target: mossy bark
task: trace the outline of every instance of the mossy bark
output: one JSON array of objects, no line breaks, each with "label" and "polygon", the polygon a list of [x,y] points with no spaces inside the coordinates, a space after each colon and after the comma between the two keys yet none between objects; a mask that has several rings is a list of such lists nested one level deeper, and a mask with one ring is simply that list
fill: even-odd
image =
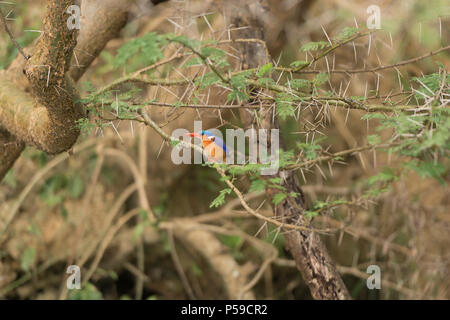
[{"label": "mossy bark", "polygon": [[[42,34],[34,48],[32,57],[25,64],[14,62],[8,72],[0,72],[0,124],[3,131],[8,131],[9,136],[2,139],[11,143],[15,138],[17,146],[23,146],[24,142],[51,154],[59,153],[71,148],[77,139],[79,132],[75,122],[83,116],[81,105],[77,101],[78,95],[72,81],[67,75],[76,41],[77,33],[76,29],[71,30],[66,26],[69,15],[66,11],[70,5],[76,4],[74,0],[48,0],[45,17],[43,21]],[[0,179],[14,161],[12,160],[19,157],[21,148],[15,148],[11,147],[3,147],[0,154]],[[26,85],[22,86],[18,85],[20,77],[14,73],[20,72],[18,66],[22,67],[28,81]]]},{"label": "mossy bark", "polygon": [[[33,55],[27,62],[22,56],[18,56],[6,71],[0,72],[0,136],[0,181],[19,156],[25,143],[51,154],[56,154],[70,149],[79,137],[79,131],[76,125],[77,120],[84,116],[82,106],[78,103],[79,97],[74,82],[78,80],[102,50],[108,41],[117,36],[126,23],[131,0],[97,0],[83,1],[82,10],[82,30],[77,44],[77,29],[70,30],[67,26],[67,21],[70,15],[67,11],[68,6],[80,3],[74,0],[48,0],[42,28],[42,34],[35,46],[26,50]],[[74,49],[79,55],[75,58]]]},{"label": "mossy bark", "polygon": [[50,154],[56,154],[70,149],[76,141],[79,134],[79,130],[76,125],[76,121],[82,117],[82,113],[81,106],[74,102],[75,93],[72,85],[66,85],[65,90],[61,92],[61,97],[67,98],[67,105],[59,106],[59,108],[49,108],[42,104],[31,94],[23,91],[22,88],[18,87],[5,75],[0,80],[0,126],[5,129],[19,140],[46,152]]}]

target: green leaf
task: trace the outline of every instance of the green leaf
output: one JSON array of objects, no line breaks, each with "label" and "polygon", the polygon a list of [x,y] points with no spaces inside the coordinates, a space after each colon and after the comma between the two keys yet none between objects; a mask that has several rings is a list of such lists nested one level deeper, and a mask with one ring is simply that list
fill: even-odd
[{"label": "green leaf", "polygon": [[368,141],[370,145],[375,145],[380,143],[381,142],[381,138],[378,135],[374,134],[372,135],[368,135],[367,137],[367,141]]},{"label": "green leaf", "polygon": [[181,108],[179,107],[183,106],[183,102],[182,101],[178,101],[172,104],[172,106],[176,108]]},{"label": "green leaf", "polygon": [[70,181],[69,194],[69,195],[71,198],[76,199],[80,197],[84,190],[84,185],[83,181],[80,176],[76,175],[75,176],[74,175]]},{"label": "green leaf", "polygon": [[13,169],[10,169],[7,173],[3,179],[3,182],[9,187],[13,189],[15,189],[17,185],[17,182],[14,171]]},{"label": "green leaf", "polygon": [[80,130],[81,131],[87,134],[89,134],[93,131],[92,130],[97,128],[96,124],[92,122],[87,118],[83,118],[76,121],[77,128],[78,127]]},{"label": "green leaf", "polygon": [[249,96],[246,92],[246,80],[250,77],[251,73],[247,72],[243,72],[231,77],[231,82],[233,89],[233,90],[229,95],[228,93],[227,100],[229,102],[235,100],[240,100],[247,101],[249,100]]},{"label": "green leaf", "polygon": [[380,194],[385,193],[391,190],[391,188],[390,187],[386,187],[384,188],[373,188],[369,189],[364,193],[363,197],[366,198],[374,198],[379,196]]},{"label": "green leaf", "polygon": [[273,197],[272,201],[274,205],[277,205],[283,201],[287,196],[287,195],[283,193],[279,193],[277,194]]},{"label": "green leaf", "polygon": [[304,213],[304,215],[310,219],[318,215],[318,212],[317,211],[309,210],[305,210]]},{"label": "green leaf", "polygon": [[131,40],[127,42],[119,49],[114,61],[114,67],[116,68],[124,65],[134,56],[139,53],[143,57],[144,57],[147,63],[154,63],[159,60],[163,58],[163,53],[161,47],[166,44],[165,38],[159,35],[154,32],[150,32],[139,38]]},{"label": "green leaf", "polygon": [[366,97],[362,96],[351,96],[350,99],[354,101],[357,101],[361,102],[366,100]]},{"label": "green leaf", "polygon": [[146,210],[141,208],[140,210],[139,208],[138,214],[140,218],[141,219],[143,220],[141,221],[148,221],[148,214]]},{"label": "green leaf", "polygon": [[203,273],[199,266],[197,264],[193,263],[191,265],[192,272],[193,272],[195,276],[200,277],[204,274]]},{"label": "green leaf", "polygon": [[289,150],[285,151],[281,149],[280,148],[279,157],[279,164],[280,168],[282,168],[296,163],[296,157],[294,156],[294,152],[293,150]]},{"label": "green leaf", "polygon": [[265,189],[266,184],[265,180],[261,179],[255,179],[257,180],[253,180],[250,187],[249,192],[260,191],[266,190]]},{"label": "green leaf", "polygon": [[133,230],[133,240],[136,242],[142,235],[144,233],[145,227],[144,223],[138,223]]},{"label": "green leaf", "polygon": [[302,66],[310,64],[306,61],[300,60],[299,61],[295,61],[290,64],[291,67],[296,68],[302,67]]},{"label": "green leaf", "polygon": [[231,177],[226,175],[225,176],[221,176],[219,180],[219,181],[224,182],[231,179]]},{"label": "green leaf", "polygon": [[218,235],[218,239],[225,245],[232,250],[234,250],[240,247],[244,241],[242,237],[234,235],[226,235],[220,234],[222,235]]},{"label": "green leaf", "polygon": [[203,56],[208,57],[213,60],[215,60],[224,56],[225,56],[225,51],[214,47],[202,47],[200,51]]},{"label": "green leaf", "polygon": [[201,78],[195,81],[196,84],[202,89],[209,87],[216,83],[220,82],[221,80],[217,75],[217,74],[213,72],[208,72],[210,73],[207,73]]},{"label": "green leaf", "polygon": [[69,299],[72,300],[102,300],[103,298],[102,294],[94,285],[89,282],[84,285],[84,287],[80,289],[82,290],[73,290],[70,292]]},{"label": "green leaf", "polygon": [[36,236],[41,236],[42,234],[40,230],[35,224],[32,224],[27,227],[27,231]]},{"label": "green leaf", "polygon": [[282,180],[281,178],[277,177],[275,178],[271,178],[268,180],[272,183],[277,184],[281,184]]},{"label": "green leaf", "polygon": [[318,143],[324,139],[316,139],[314,142],[310,143],[297,143],[297,147],[305,153],[305,158],[308,160],[312,160],[317,158],[318,156],[318,151],[322,150],[322,147]]},{"label": "green leaf", "polygon": [[249,78],[250,74],[245,72],[232,76],[231,79],[231,83],[234,89],[238,90],[245,91],[246,87],[246,80]]},{"label": "green leaf", "polygon": [[230,174],[238,175],[242,175],[250,173],[250,174],[254,175],[258,175],[260,170],[262,167],[262,165],[260,164],[253,164],[249,163],[251,164],[242,165],[238,165],[232,166],[228,169]]},{"label": "green leaf", "polygon": [[313,84],[317,86],[320,86],[324,84],[328,81],[329,77],[329,74],[327,73],[318,73],[313,80]]},{"label": "green leaf", "polygon": [[288,82],[288,83],[291,88],[295,90],[305,89],[309,89],[311,85],[311,83],[309,80],[303,79],[293,79]]},{"label": "green leaf", "polygon": [[271,78],[267,78],[263,77],[265,78],[260,78],[257,80],[258,84],[263,85],[261,86],[267,87],[271,85],[275,85],[276,84],[274,80]]},{"label": "green leaf", "polygon": [[[413,80],[420,85],[415,94],[415,96],[418,100],[423,101],[427,95],[429,97],[434,95],[440,88],[442,84],[443,80],[443,75],[438,73],[434,73],[432,74],[426,75],[422,77],[414,77]],[[445,81],[448,84],[450,84],[450,75],[447,75]]]},{"label": "green leaf", "polygon": [[371,177],[367,180],[368,184],[371,185],[375,184],[377,182],[389,182],[393,181],[398,180],[398,176],[397,178],[396,174],[393,169],[389,168],[385,168],[385,169],[376,175]]},{"label": "green leaf", "polygon": [[386,119],[387,117],[386,115],[379,113],[366,113],[360,118],[363,120],[380,119]]},{"label": "green leaf", "polygon": [[186,68],[194,66],[199,66],[203,65],[203,60],[197,56],[195,56],[187,61],[182,67],[182,68]]},{"label": "green leaf", "polygon": [[312,51],[317,51],[317,50],[326,48],[330,46],[329,42],[324,41],[321,41],[317,42],[311,42],[306,44],[302,46],[300,50],[305,51],[303,52]]},{"label": "green leaf", "polygon": [[228,188],[225,189],[220,191],[220,194],[211,202],[210,207],[210,208],[219,207],[225,203],[225,198],[226,194],[230,194],[232,191],[232,189]]},{"label": "green leaf", "polygon": [[257,73],[257,77],[260,78],[264,76],[265,74],[270,72],[273,68],[273,65],[270,61],[270,63],[264,65],[259,68]]},{"label": "green leaf", "polygon": [[358,29],[355,27],[346,27],[333,39],[338,42],[339,42],[347,40],[353,36],[358,33]]},{"label": "green leaf", "polygon": [[67,220],[69,213],[65,206],[63,205],[65,204],[61,204],[60,209],[61,216],[65,219],[63,220]]},{"label": "green leaf", "polygon": [[434,163],[431,161],[419,161],[414,160],[409,162],[405,163],[405,168],[411,169],[416,171],[422,179],[425,178],[433,178],[439,181],[443,185],[447,184],[442,176],[446,171],[444,167],[441,163]]},{"label": "green leaf", "polygon": [[200,46],[200,42],[198,40],[192,39],[189,38],[184,35],[181,35],[177,36],[173,34],[169,34],[166,36],[169,41],[179,43],[188,48],[194,49],[195,48]]},{"label": "green leaf", "polygon": [[279,230],[276,226],[272,226],[268,225],[269,233],[268,231],[265,237],[264,236],[264,241],[265,241],[272,244],[278,249],[280,257],[284,256],[285,254],[285,238],[283,234],[284,233],[277,231]]},{"label": "green leaf", "polygon": [[228,94],[227,98],[227,102],[230,102],[234,100],[240,100],[247,101],[249,100],[249,96],[244,92],[236,90],[234,90]]},{"label": "green leaf", "polygon": [[277,116],[278,115],[282,120],[284,120],[288,117],[294,116],[295,115],[294,111],[294,107],[292,106],[293,98],[291,95],[284,93],[278,93],[275,99]]},{"label": "green leaf", "polygon": [[36,253],[35,249],[36,248],[30,247],[26,249],[22,255],[21,260],[21,269],[25,271],[29,271],[31,266],[34,264],[36,257]]}]

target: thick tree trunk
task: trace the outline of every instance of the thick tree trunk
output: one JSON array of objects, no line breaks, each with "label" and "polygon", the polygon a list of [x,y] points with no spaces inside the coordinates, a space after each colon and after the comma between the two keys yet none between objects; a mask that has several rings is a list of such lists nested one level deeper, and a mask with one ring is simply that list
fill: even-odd
[{"label": "thick tree trunk", "polygon": [[74,85],[110,40],[116,37],[127,22],[128,12],[133,0],[91,0],[82,2],[82,26],[77,45],[76,36],[76,29],[71,30],[66,26],[69,15],[66,11],[70,5],[80,3],[75,0],[48,0],[46,12],[42,28],[43,34],[35,47],[26,50],[33,55],[27,62],[22,56],[18,56],[8,69],[0,72],[0,136],[0,182],[18,157],[26,144],[38,148],[50,154],[56,154],[70,149],[77,140],[79,133],[75,122],[83,116],[82,107],[77,103],[78,95]]},{"label": "thick tree trunk", "polygon": [[[334,262],[328,253],[318,234],[310,231],[290,231],[284,234],[286,241],[287,248],[294,258],[298,269],[309,288],[313,299],[319,299],[342,300],[351,298]],[[266,2],[261,0],[228,1],[227,13],[232,19],[234,27],[247,27],[233,33],[235,38],[252,38],[263,39],[263,22],[269,16]],[[303,215],[306,206],[303,194],[295,171],[280,171],[270,178],[277,177],[281,178],[282,186],[286,188],[288,193],[294,192],[299,195],[295,199],[287,198],[277,205],[273,206],[276,216],[286,223],[310,226],[308,221]],[[258,43],[240,43],[240,48],[243,68],[253,68],[267,63],[270,58],[266,56],[266,51],[263,45]],[[277,118],[270,109],[261,111],[261,127],[265,129],[279,129]],[[244,111],[240,114],[247,127],[258,126],[251,113]],[[272,203],[275,194],[279,193],[278,189],[266,188],[267,199]],[[284,145],[280,140],[281,149]]]},{"label": "thick tree trunk", "polygon": [[[48,0],[45,17],[43,21],[42,33],[33,51],[33,55],[25,64],[16,62],[8,72],[2,72],[0,79],[0,127],[11,135],[8,140],[17,139],[17,145],[29,144],[49,153],[54,154],[70,149],[76,141],[79,133],[75,122],[83,116],[81,105],[77,103],[78,95],[71,80],[67,75],[76,41],[77,34],[76,29],[71,30],[66,26],[69,15],[66,11],[69,6],[75,4],[74,0]],[[13,149],[3,144],[4,152],[0,154],[0,179],[20,154],[19,149]],[[28,83],[22,87],[16,84],[21,82],[19,75],[13,73],[19,72],[17,66],[23,66],[22,70],[26,75]]]}]

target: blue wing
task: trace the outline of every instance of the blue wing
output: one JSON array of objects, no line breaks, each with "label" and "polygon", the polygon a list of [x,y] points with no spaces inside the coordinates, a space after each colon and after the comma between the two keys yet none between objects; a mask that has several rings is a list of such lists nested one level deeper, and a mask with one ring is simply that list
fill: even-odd
[{"label": "blue wing", "polygon": [[227,156],[229,155],[226,144],[224,142],[221,138],[217,137],[215,137],[215,141],[214,142],[220,147],[224,150]]},{"label": "blue wing", "polygon": [[225,152],[226,156],[229,156],[229,151],[228,153],[227,147],[225,143],[222,139],[218,137],[213,135],[211,132],[204,130],[202,130],[201,133],[202,135],[213,136],[215,137],[215,141],[214,139],[215,144],[222,148]]}]

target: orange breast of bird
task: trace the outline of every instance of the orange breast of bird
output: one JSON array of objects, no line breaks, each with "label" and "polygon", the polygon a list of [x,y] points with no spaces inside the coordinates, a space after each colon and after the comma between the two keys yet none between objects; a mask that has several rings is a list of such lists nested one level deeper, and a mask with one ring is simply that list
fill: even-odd
[{"label": "orange breast of bird", "polygon": [[214,162],[225,162],[226,160],[226,154],[222,148],[217,145],[212,141],[206,140],[202,140],[202,145],[205,152],[209,159],[210,160]]}]

